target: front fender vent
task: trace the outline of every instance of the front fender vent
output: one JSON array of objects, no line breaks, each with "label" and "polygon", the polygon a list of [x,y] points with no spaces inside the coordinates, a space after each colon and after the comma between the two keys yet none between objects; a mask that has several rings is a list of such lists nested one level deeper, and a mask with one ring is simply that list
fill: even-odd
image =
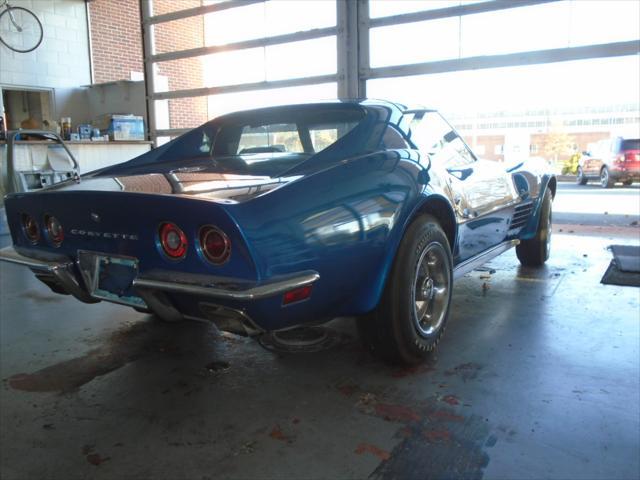
[{"label": "front fender vent", "polygon": [[515,211],[511,221],[510,230],[518,229],[526,226],[531,216],[533,209],[533,202],[528,203],[519,205],[515,208]]}]

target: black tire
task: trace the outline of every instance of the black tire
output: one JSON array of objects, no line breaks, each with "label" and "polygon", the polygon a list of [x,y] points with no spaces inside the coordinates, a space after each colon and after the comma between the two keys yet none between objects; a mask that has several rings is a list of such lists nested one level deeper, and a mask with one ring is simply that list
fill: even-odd
[{"label": "black tire", "polygon": [[587,181],[588,181],[586,176],[585,176],[582,168],[578,167],[577,171],[576,182],[579,185],[586,185]]},{"label": "black tire", "polygon": [[[427,215],[421,215],[414,220],[407,230],[402,240],[379,305],[372,313],[358,320],[358,328],[365,347],[375,356],[391,364],[415,365],[423,362],[436,347],[444,332],[449,313],[453,278],[451,250],[446,235],[434,217]],[[428,321],[429,312],[433,318],[433,324]]]},{"label": "black tire", "polygon": [[10,13],[14,15],[14,17],[19,13],[22,15],[26,15],[31,21],[35,21],[34,25],[36,25],[38,29],[37,38],[35,43],[28,46],[28,48],[19,48],[9,43],[0,36],[0,42],[4,44],[8,48],[19,53],[27,53],[36,49],[42,43],[43,37],[43,28],[41,22],[35,14],[27,9],[19,6],[17,7],[11,7],[7,8],[0,13],[0,24],[1,26],[3,21],[12,22]]},{"label": "black tire", "polygon": [[521,264],[525,266],[539,267],[543,265],[549,257],[550,252],[552,227],[552,196],[548,187],[544,195],[538,227],[534,237],[527,240],[523,240],[516,247],[516,254]]},{"label": "black tire", "polygon": [[625,186],[629,186],[633,184],[633,180],[627,180],[623,182],[624,187]]},{"label": "black tire", "polygon": [[605,188],[611,188],[614,186],[615,182],[611,177],[607,167],[606,166],[602,168],[600,175],[600,182],[602,187]]}]

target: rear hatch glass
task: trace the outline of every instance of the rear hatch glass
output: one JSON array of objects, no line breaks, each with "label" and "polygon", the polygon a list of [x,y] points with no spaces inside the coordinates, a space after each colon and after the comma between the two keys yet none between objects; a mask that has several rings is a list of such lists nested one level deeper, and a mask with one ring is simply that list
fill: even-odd
[{"label": "rear hatch glass", "polygon": [[621,151],[638,150],[640,150],[640,139],[628,139],[626,140],[622,140],[621,145]]}]

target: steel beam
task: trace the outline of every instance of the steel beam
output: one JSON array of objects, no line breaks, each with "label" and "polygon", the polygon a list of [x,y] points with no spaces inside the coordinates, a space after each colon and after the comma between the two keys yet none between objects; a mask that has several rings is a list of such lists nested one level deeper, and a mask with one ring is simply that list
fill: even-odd
[{"label": "steel beam", "polygon": [[249,40],[227,44],[203,47],[185,50],[162,53],[151,55],[148,59],[149,61],[160,62],[196,57],[216,53],[263,47],[293,42],[315,39],[334,35],[338,32],[336,27],[329,27],[317,29]]},{"label": "steel beam", "polygon": [[479,3],[422,11],[370,19],[367,24],[372,28],[418,22],[422,21],[461,16],[494,11],[538,5],[548,3],[557,2],[563,0],[493,0]]},{"label": "steel beam", "polygon": [[256,82],[215,87],[206,87],[202,88],[155,93],[151,95],[151,100],[157,100],[172,99],[204,96],[228,93],[242,92],[247,91],[280,88],[318,84],[338,81],[336,73],[318,76],[269,81]]},{"label": "steel beam", "polygon": [[[159,15],[153,16],[151,8],[149,11],[149,16],[143,19],[143,25],[150,25],[168,22],[219,11],[236,8],[258,3],[264,3],[265,0],[230,0],[224,2],[177,11]],[[153,0],[141,0],[143,3],[147,1],[151,2]]]},{"label": "steel beam", "polygon": [[338,83],[338,98],[343,99],[349,99],[358,98],[358,29],[357,20],[358,3],[354,1],[344,1],[336,0],[337,16],[337,61]]},{"label": "steel beam", "polygon": [[470,57],[458,59],[403,65],[380,67],[366,70],[360,74],[366,79],[388,78],[469,70],[530,65],[596,58],[636,55],[640,53],[640,41],[628,41],[603,44],[533,51],[498,55]]},{"label": "steel beam", "polygon": [[154,138],[163,137],[176,136],[181,135],[193,129],[191,128],[176,128],[172,129],[162,129],[156,130],[152,133]]},{"label": "steel beam", "polygon": [[[155,103],[151,98],[155,91],[155,80],[157,72],[157,66],[150,61],[144,60],[146,106],[147,112],[147,138],[153,140],[155,145],[154,133],[156,126],[156,114]],[[140,8],[142,23],[141,27],[142,35],[143,58],[153,55],[155,51],[154,26],[151,24],[145,24],[145,20],[151,16],[153,8],[153,4],[152,0],[140,0]]]},{"label": "steel beam", "polygon": [[366,79],[362,73],[368,71],[370,66],[370,47],[369,38],[370,40],[368,21],[369,23],[369,0],[357,0],[358,5],[357,20],[358,56],[357,56],[358,98],[367,98]]}]

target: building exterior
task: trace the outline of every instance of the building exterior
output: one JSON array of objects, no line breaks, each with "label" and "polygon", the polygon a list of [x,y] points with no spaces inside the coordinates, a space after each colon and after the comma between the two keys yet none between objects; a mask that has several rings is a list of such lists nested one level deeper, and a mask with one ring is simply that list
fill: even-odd
[{"label": "building exterior", "polygon": [[593,106],[574,108],[541,109],[524,111],[479,113],[474,115],[458,114],[448,115],[449,119],[472,147],[483,158],[498,161],[514,161],[531,156],[542,157],[550,161],[562,162],[575,153],[589,150],[590,145],[602,139],[618,136],[640,138],[640,105],[631,103],[619,105]]}]

